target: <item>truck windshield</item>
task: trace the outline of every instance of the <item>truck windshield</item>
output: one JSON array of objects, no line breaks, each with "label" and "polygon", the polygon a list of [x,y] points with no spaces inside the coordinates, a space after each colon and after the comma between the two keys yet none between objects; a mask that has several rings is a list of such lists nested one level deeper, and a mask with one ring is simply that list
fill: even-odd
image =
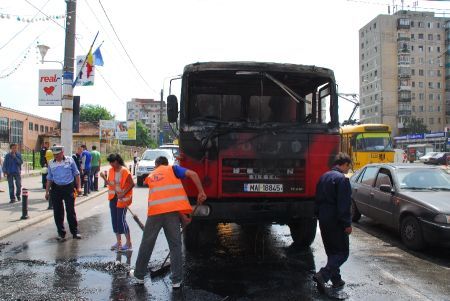
[{"label": "truck windshield", "polygon": [[392,151],[393,149],[392,145],[392,141],[389,133],[363,133],[356,135],[356,151]]},{"label": "truck windshield", "polygon": [[[320,107],[316,101],[312,101],[313,95],[321,87],[329,83],[330,79],[317,76],[285,73],[270,73],[268,77],[265,73],[250,72],[241,74],[235,71],[208,71],[189,74],[188,83],[188,100],[185,107],[188,122],[194,122],[198,120],[218,120],[227,122],[270,123],[325,123],[330,121],[330,97],[323,99]],[[312,118],[311,114],[320,115],[320,118]],[[316,108],[312,109],[314,104]]]}]

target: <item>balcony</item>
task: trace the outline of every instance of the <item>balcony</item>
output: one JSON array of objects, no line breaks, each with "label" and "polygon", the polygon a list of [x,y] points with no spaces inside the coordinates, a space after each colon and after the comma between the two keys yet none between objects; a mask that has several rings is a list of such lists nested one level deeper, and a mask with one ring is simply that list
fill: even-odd
[{"label": "balcony", "polygon": [[411,116],[411,110],[399,110],[398,112],[398,116]]},{"label": "balcony", "polygon": [[410,19],[406,18],[399,18],[397,21],[397,29],[410,29]]},{"label": "balcony", "polygon": [[398,96],[398,101],[401,102],[411,102],[411,92],[409,91],[399,91]]}]

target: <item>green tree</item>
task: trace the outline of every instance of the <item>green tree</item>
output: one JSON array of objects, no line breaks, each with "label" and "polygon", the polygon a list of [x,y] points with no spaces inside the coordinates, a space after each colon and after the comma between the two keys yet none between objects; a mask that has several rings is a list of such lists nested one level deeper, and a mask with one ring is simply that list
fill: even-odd
[{"label": "green tree", "polygon": [[137,121],[136,124],[136,140],[127,140],[123,141],[124,146],[125,145],[136,146],[152,148],[156,148],[157,147],[157,143],[153,140],[150,137],[148,129],[141,121]]},{"label": "green tree", "polygon": [[426,133],[430,131],[427,129],[427,125],[423,123],[424,122],[420,119],[417,119],[413,117],[413,118],[404,123],[404,127],[401,132],[405,135],[408,134],[417,134]]},{"label": "green tree", "polygon": [[99,120],[109,120],[114,119],[115,116],[109,112],[106,108],[99,105],[96,105],[89,104],[85,105],[80,106],[80,121],[89,122],[99,122]]}]

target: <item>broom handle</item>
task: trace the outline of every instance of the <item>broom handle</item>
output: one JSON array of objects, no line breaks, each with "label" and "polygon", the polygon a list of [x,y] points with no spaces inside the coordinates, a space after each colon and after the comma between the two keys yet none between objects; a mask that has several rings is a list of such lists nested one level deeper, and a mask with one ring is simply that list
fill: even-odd
[{"label": "broom handle", "polygon": [[130,212],[132,214],[133,218],[142,230],[144,230],[144,226],[137,216],[138,215],[136,215],[132,212],[128,206],[127,207],[127,208]]}]

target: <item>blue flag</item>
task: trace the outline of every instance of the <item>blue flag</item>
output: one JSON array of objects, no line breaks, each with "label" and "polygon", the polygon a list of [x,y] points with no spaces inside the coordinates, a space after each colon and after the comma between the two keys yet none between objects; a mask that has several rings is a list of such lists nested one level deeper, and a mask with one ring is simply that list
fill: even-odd
[{"label": "blue flag", "polygon": [[93,54],[94,56],[94,65],[101,66],[105,65],[104,64],[104,63],[100,49],[100,45],[95,51]]}]

